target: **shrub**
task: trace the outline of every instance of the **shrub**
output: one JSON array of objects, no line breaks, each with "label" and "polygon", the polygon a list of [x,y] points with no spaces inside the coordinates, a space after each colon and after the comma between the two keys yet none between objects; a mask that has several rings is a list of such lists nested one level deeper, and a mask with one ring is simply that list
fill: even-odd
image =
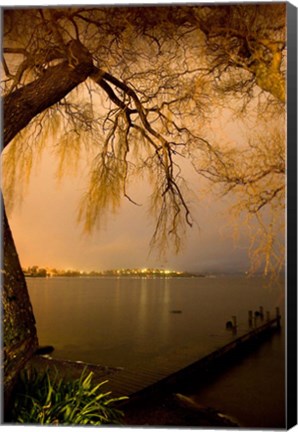
[{"label": "shrub", "polygon": [[92,382],[93,372],[87,373],[85,368],[79,379],[68,381],[59,378],[57,371],[54,376],[47,371],[41,374],[34,370],[29,370],[25,369],[20,375],[19,381],[17,385],[13,402],[11,423],[33,424],[35,423],[42,424],[69,425],[76,424],[85,425],[120,424],[120,421],[123,416],[123,412],[115,407],[115,403],[127,397],[114,398],[110,398],[111,392],[102,392],[102,386],[109,381],[102,382],[94,386]]}]

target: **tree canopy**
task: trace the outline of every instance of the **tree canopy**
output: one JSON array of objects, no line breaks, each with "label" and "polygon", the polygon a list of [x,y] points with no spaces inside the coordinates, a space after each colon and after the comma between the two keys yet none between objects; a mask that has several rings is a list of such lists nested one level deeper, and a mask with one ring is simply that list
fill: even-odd
[{"label": "tree canopy", "polygon": [[[183,158],[191,158],[198,173],[220,187],[221,193],[238,192],[243,196],[237,210],[260,215],[263,208],[282,203],[284,198],[284,133],[283,128],[285,93],[285,4],[277,4],[131,7],[83,7],[8,9],[4,10],[3,75],[2,88],[4,96],[4,146],[10,143],[5,162],[7,172],[6,201],[9,206],[9,196],[13,196],[14,182],[29,175],[33,158],[51,135],[58,142],[61,172],[65,163],[78,158],[82,147],[90,146],[97,152],[90,169],[89,186],[81,202],[79,217],[88,232],[96,225],[106,210],[115,209],[123,196],[134,202],[129,192],[129,184],[140,174],[147,176],[152,185],[151,209],[157,221],[152,243],[164,247],[171,243],[178,250],[186,228],[193,224],[190,199],[180,166]],[[256,124],[256,133],[248,138],[246,145],[237,142],[223,143],[209,133],[215,119],[214,111],[228,108],[239,116],[260,117],[264,134]],[[272,120],[276,123],[275,131],[267,141]]]}]

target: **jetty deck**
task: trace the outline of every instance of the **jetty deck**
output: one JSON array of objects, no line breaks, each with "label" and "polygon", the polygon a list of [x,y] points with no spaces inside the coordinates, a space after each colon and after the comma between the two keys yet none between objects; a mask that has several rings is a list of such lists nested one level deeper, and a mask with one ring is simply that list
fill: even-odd
[{"label": "jetty deck", "polygon": [[175,363],[175,359],[173,359],[172,365],[158,371],[149,369],[134,370],[124,369],[113,374],[108,378],[109,382],[108,386],[112,393],[118,396],[127,395],[131,398],[136,397],[148,392],[157,390],[160,391],[167,391],[172,390],[180,384],[185,382],[188,378],[192,378],[194,375],[203,377],[229,357],[246,349],[249,350],[251,345],[258,343],[269,334],[276,331],[280,328],[280,316],[262,323],[246,332],[235,331],[231,341],[221,346],[217,349],[191,363],[177,369]]},{"label": "jetty deck", "polygon": [[174,358],[164,366],[161,365],[157,368],[151,369],[149,363],[147,368],[134,369],[122,368],[112,368],[78,362],[64,361],[42,356],[34,356],[29,362],[29,366],[36,367],[40,369],[55,367],[61,374],[74,377],[79,376],[83,369],[86,367],[94,372],[94,379],[103,381],[108,379],[107,388],[115,397],[124,396],[129,396],[129,401],[151,391],[169,391],[193,376],[200,376],[204,377],[208,372],[221,364],[228,359],[234,357],[236,352],[242,352],[247,348],[249,351],[251,345],[257,343],[265,337],[280,328],[280,317],[278,308],[277,307],[276,317],[271,320],[268,313],[266,321],[263,317],[256,319],[250,312],[249,319],[249,325],[243,326],[237,324],[235,316],[229,336],[225,331],[225,337],[219,338],[217,342],[218,347],[211,352],[206,354],[195,360],[181,366],[181,359]]}]

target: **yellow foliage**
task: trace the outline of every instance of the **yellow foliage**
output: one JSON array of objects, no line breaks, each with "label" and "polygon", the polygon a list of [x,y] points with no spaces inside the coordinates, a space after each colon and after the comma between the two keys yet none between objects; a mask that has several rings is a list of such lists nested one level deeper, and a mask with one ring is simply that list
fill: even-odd
[{"label": "yellow foliage", "polygon": [[115,212],[118,208],[122,197],[125,186],[126,167],[124,163],[113,158],[105,158],[101,155],[96,158],[94,162],[94,166],[89,176],[88,189],[80,201],[78,220],[83,223],[85,231],[89,233],[93,230],[95,226],[99,226],[109,211]]}]

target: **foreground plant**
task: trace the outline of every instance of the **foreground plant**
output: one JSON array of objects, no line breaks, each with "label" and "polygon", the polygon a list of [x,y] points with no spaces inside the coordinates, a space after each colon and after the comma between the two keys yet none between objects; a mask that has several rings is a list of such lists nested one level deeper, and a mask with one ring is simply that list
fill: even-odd
[{"label": "foreground plant", "polygon": [[41,424],[53,424],[57,425],[76,424],[86,425],[119,424],[123,416],[123,412],[115,407],[115,403],[125,399],[127,397],[114,398],[110,398],[111,392],[102,392],[102,386],[107,383],[107,380],[95,385],[92,382],[93,372],[88,373],[84,370],[80,378],[72,381],[65,381],[59,377],[57,371],[54,376],[47,371],[41,374],[34,370],[25,370],[21,373],[17,386],[13,403],[11,421],[13,423],[32,424],[36,423]]}]

